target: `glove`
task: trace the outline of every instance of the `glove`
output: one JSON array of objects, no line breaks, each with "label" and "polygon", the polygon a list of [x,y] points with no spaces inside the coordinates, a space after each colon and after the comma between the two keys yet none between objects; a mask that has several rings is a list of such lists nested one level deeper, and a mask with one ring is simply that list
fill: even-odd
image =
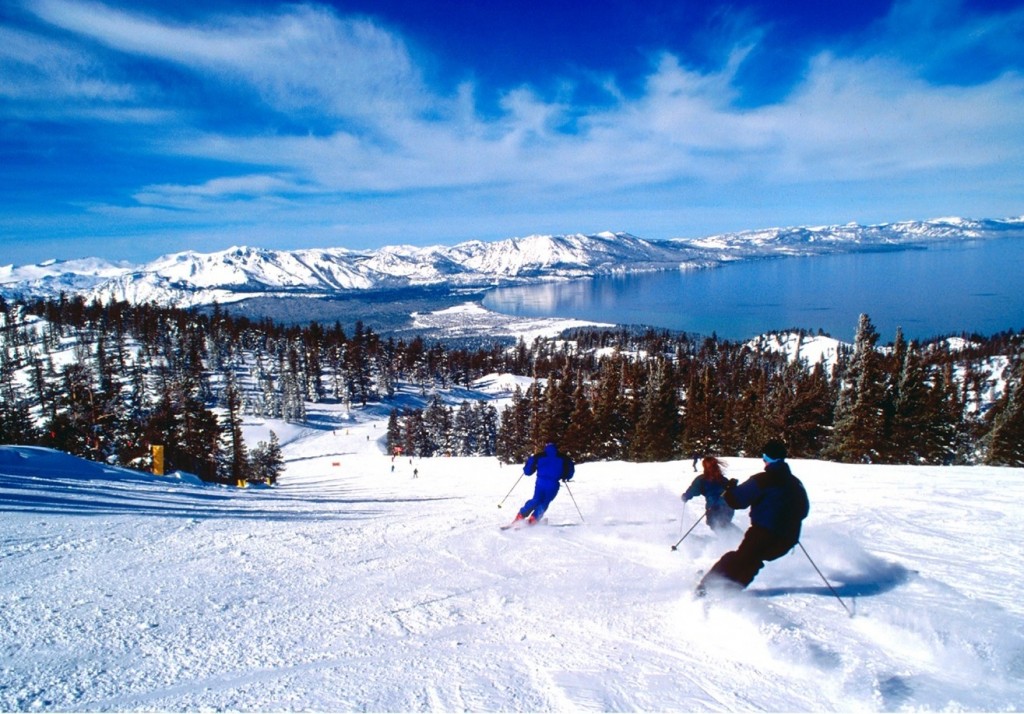
[{"label": "glove", "polygon": [[686,496],[685,493],[681,495],[681,499],[684,503],[688,502],[689,498],[688,500]]},{"label": "glove", "polygon": [[738,484],[738,480],[734,478],[727,480],[725,490],[729,490],[736,487]]}]

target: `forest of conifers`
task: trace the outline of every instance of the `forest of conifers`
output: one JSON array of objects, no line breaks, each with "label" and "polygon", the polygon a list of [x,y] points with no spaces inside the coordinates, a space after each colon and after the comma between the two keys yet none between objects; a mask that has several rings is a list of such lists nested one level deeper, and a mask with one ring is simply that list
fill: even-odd
[{"label": "forest of conifers", "polygon": [[[758,347],[758,340],[741,343],[654,330],[585,328],[528,343],[481,339],[476,347],[382,336],[358,321],[349,335],[340,324],[291,326],[233,316],[216,307],[206,313],[146,304],[88,302],[75,296],[54,300],[0,301],[0,443],[43,445],[112,464],[148,469],[152,443],[166,446],[166,468],[191,472],[209,480],[273,480],[282,465],[277,438],[249,447],[241,435],[242,414],[302,423],[308,404],[333,400],[357,407],[389,401],[401,385],[415,389],[423,406],[392,410],[384,446],[411,455],[482,455],[514,463],[552,439],[577,460],[673,460],[695,453],[754,455],[767,438],[784,438],[792,456],[870,463],[1024,465],[1024,332],[910,343],[898,333],[884,346],[868,316],[862,314],[854,344],[843,347],[831,368]],[[494,373],[529,377],[528,387],[504,401],[501,412],[490,399],[452,401],[452,390]]]}]

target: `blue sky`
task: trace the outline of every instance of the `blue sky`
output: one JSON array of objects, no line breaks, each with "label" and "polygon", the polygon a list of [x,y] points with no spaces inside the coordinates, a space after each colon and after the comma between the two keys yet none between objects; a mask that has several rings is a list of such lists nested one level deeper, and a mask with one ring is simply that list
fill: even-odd
[{"label": "blue sky", "polygon": [[10,0],[0,5],[0,264],[93,256],[139,263],[182,250],[214,251],[238,244],[282,249],[447,244],[541,233],[627,231],[645,238],[688,237],[771,226],[890,221],[948,216],[1004,217],[1024,214],[1024,3],[930,0],[837,2],[594,0],[588,2],[367,0],[290,4],[239,0],[96,2],[61,0]]}]

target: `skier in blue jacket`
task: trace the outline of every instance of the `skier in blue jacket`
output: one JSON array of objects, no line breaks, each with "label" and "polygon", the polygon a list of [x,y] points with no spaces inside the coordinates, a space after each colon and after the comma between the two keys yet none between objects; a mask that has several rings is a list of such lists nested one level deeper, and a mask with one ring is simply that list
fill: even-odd
[{"label": "skier in blue jacket", "polygon": [[809,504],[806,492],[800,480],[792,474],[785,460],[788,451],[781,441],[769,441],[763,448],[764,469],[739,486],[733,478],[724,494],[725,501],[735,509],[750,508],[750,526],[738,548],[723,555],[707,573],[696,589],[697,596],[703,596],[710,585],[721,585],[742,589],[750,584],[766,562],[781,558],[799,543],[802,521],[809,513]]},{"label": "skier in blue jacket", "polygon": [[571,480],[574,474],[574,464],[572,459],[559,453],[557,446],[553,443],[547,443],[542,452],[530,456],[524,465],[524,475],[536,475],[534,496],[524,504],[517,514],[515,521],[527,520],[530,525],[534,524],[541,519],[551,503],[559,492],[560,482]]},{"label": "skier in blue jacket", "polygon": [[705,502],[707,523],[714,532],[731,528],[738,530],[731,524],[735,510],[725,501],[724,494],[728,483],[724,474],[724,462],[714,457],[709,456],[702,459],[702,473],[695,477],[688,489],[681,496],[684,503],[698,496],[704,496]]}]

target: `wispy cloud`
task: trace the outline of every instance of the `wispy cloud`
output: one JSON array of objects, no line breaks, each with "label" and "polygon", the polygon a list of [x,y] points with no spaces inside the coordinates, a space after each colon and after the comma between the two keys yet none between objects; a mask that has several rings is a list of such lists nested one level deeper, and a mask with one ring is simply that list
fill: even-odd
[{"label": "wispy cloud", "polygon": [[327,8],[291,4],[264,16],[217,16],[202,25],[179,24],[99,4],[59,0],[37,0],[30,6],[42,20],[128,55],[172,63],[201,74],[203,80],[230,84],[243,83],[274,109],[284,112],[310,111],[337,117],[353,117],[385,121],[390,117],[427,109],[432,100],[402,40],[365,19],[342,18]]},{"label": "wispy cloud", "polygon": [[[574,116],[565,104],[547,102],[524,89],[510,93],[502,104],[506,115],[490,120],[433,121],[415,117],[392,121],[373,139],[340,130],[327,136],[268,136],[228,137],[217,133],[189,139],[175,150],[231,162],[272,163],[339,191],[394,191],[491,183],[516,184],[540,188],[596,182],[621,186],[673,180],[730,181],[741,175],[773,182],[878,179],[899,173],[991,165],[1023,158],[1024,79],[1012,74],[972,87],[929,85],[898,63],[882,60],[853,60],[824,55],[815,58],[802,85],[782,104],[740,110],[728,103],[730,74],[695,74],[667,55],[650,76],[643,95]],[[561,128],[572,119],[572,131]]]},{"label": "wispy cloud", "polygon": [[37,106],[43,101],[52,105],[71,100],[83,103],[115,104],[133,101],[137,95],[132,84],[108,77],[102,64],[89,54],[18,29],[0,27],[0,96],[14,103],[30,103]]},{"label": "wispy cloud", "polygon": [[893,9],[865,41],[863,51],[896,58],[937,83],[976,83],[1000,75],[1008,64],[1019,67],[1024,57],[1024,6],[1008,6],[995,11],[984,12],[986,3],[973,3],[960,0],[903,0],[894,4]]},{"label": "wispy cloud", "polygon": [[159,184],[147,186],[133,197],[141,204],[181,209],[188,208],[197,208],[208,202],[245,202],[263,197],[279,195],[298,195],[309,192],[308,187],[303,187],[284,176],[255,174],[251,175],[218,178],[196,185]]}]

